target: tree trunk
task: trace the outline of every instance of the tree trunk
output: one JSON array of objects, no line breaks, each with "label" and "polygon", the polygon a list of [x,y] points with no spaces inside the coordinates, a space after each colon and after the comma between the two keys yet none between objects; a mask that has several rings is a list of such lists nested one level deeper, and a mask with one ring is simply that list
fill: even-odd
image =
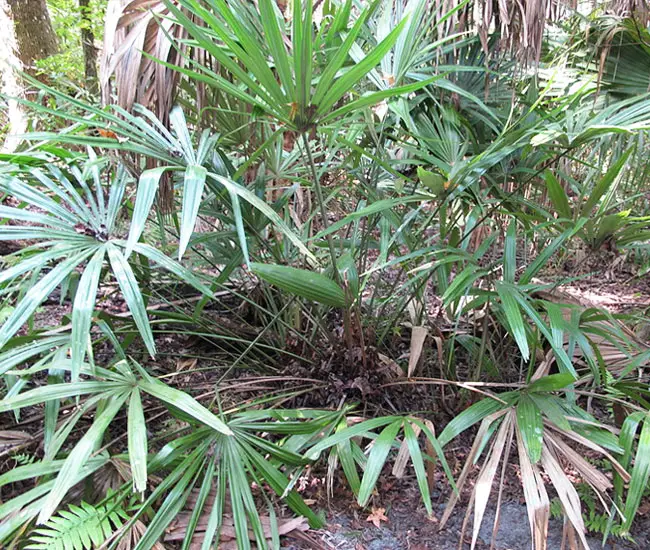
[{"label": "tree trunk", "polygon": [[33,69],[34,62],[57,53],[58,49],[57,38],[52,26],[45,0],[7,0],[10,11],[10,17],[13,22],[17,53],[18,57],[27,71]]},{"label": "tree trunk", "polygon": [[45,0],[0,0],[0,63],[1,91],[7,97],[6,104],[1,123],[9,128],[1,150],[4,152],[14,152],[21,140],[15,136],[25,133],[27,127],[27,120],[19,100],[25,97],[24,85],[18,71],[31,71],[35,61],[57,53],[57,40],[51,24]]},{"label": "tree trunk", "polygon": [[95,47],[95,37],[92,28],[92,23],[90,13],[89,0],[78,0],[81,13],[81,38],[84,60],[84,70],[85,74],[86,88],[92,95],[97,96],[99,93],[99,89],[97,67],[97,51]]},{"label": "tree trunk", "polygon": [[4,0],[0,0],[0,28],[5,30],[0,39],[0,67],[1,85],[0,89],[7,98],[6,105],[2,102],[2,109],[0,109],[0,125],[8,130],[0,152],[9,153],[15,151],[19,141],[11,135],[25,133],[27,122],[22,109],[16,98],[24,97],[24,92],[14,67],[21,67],[20,61],[16,55],[16,47],[14,34],[8,6]]}]

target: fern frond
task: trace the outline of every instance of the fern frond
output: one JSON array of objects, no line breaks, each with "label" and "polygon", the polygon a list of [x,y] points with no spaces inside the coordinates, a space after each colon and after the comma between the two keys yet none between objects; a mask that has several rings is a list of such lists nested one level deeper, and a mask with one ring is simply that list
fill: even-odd
[{"label": "fern frond", "polygon": [[16,462],[16,466],[23,466],[31,464],[37,459],[34,455],[23,453],[19,454],[14,454],[11,458]]},{"label": "fern frond", "polygon": [[44,527],[35,529],[26,550],[91,550],[98,547],[111,536],[114,530],[122,527],[122,519],[128,519],[128,515],[121,509],[109,510],[107,506],[94,506],[82,501],[80,506],[70,505],[68,510],[62,510],[50,519]]}]

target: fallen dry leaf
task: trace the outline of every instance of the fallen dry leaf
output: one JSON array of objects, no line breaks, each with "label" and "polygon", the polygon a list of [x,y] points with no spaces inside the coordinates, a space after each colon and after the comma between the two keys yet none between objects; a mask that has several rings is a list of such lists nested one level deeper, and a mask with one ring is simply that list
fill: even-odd
[{"label": "fallen dry leaf", "polygon": [[[193,509],[196,505],[199,491],[194,489],[186,501],[185,509],[177,514],[165,531],[164,542],[180,542],[186,539],[188,527],[193,514]],[[200,550],[203,545],[203,541],[210,518],[212,507],[215,501],[216,490],[212,489],[208,495],[204,509],[199,518],[188,550]],[[222,550],[237,550],[236,534],[232,512],[228,501],[223,515],[218,548]],[[297,534],[307,531],[309,527],[306,518],[301,516],[297,517],[277,519],[277,531],[280,536]],[[268,515],[262,514],[260,519],[265,537],[270,540],[272,536],[271,519]],[[249,528],[249,537],[251,541],[255,541],[255,534]]]},{"label": "fallen dry leaf", "polygon": [[414,373],[419,362],[422,352],[424,344],[429,332],[426,327],[418,326],[412,327],[412,332],[410,345],[409,360],[407,376],[410,378]]},{"label": "fallen dry leaf", "polygon": [[377,508],[373,507],[372,509],[372,513],[367,517],[366,521],[373,523],[376,526],[374,527],[381,528],[381,521],[388,522],[388,518],[385,515],[385,508],[380,508],[382,507]]},{"label": "fallen dry leaf", "polygon": [[196,368],[198,362],[198,358],[182,358],[177,360],[176,366],[177,368],[177,373],[185,370],[192,370]]}]

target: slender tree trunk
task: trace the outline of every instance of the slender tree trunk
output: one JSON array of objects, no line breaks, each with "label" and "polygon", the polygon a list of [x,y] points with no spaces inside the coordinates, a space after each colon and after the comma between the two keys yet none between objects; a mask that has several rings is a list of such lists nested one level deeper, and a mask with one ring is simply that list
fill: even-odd
[{"label": "slender tree trunk", "polygon": [[10,17],[13,23],[17,52],[17,56],[27,71],[33,69],[34,62],[57,53],[58,48],[57,38],[52,26],[45,0],[6,0],[10,10]]},{"label": "slender tree trunk", "polygon": [[95,38],[92,28],[92,24],[90,16],[89,0],[78,0],[81,13],[81,38],[84,60],[84,66],[86,86],[87,90],[94,96],[98,96],[99,90],[97,67],[97,51],[94,44]]}]

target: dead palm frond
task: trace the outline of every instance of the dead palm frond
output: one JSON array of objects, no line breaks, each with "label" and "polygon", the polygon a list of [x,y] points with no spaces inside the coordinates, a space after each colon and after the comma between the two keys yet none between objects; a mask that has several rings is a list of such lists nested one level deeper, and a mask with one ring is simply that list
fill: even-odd
[{"label": "dead palm frond", "polygon": [[566,518],[570,539],[576,537],[584,549],[588,549],[580,498],[565,470],[565,465],[579,475],[591,488],[605,509],[609,509],[607,492],[613,488],[610,479],[572,447],[577,444],[606,458],[626,483],[631,477],[608,450],[615,450],[616,438],[595,421],[589,421],[590,429],[584,431],[578,418],[572,418],[580,410],[563,401],[553,393],[561,384],[560,375],[551,375],[531,383],[524,392],[511,392],[507,398],[508,404],[489,414],[484,414],[495,408],[489,400],[478,402],[456,418],[439,438],[445,443],[448,437],[453,437],[457,426],[467,426],[464,422],[475,422],[483,418],[457,483],[458,492],[451,495],[439,526],[443,528],[451,515],[481,453],[486,455],[472,491],[463,526],[464,531],[473,511],[472,549],[476,546],[480,529],[497,474],[501,468],[493,533],[493,539],[498,532],[499,512],[504,486],[505,473],[511,452],[515,449],[518,455],[522,486],[526,503],[534,550],[546,550],[550,508],[550,502],[545,484],[545,478],[549,480],[557,494]]},{"label": "dead palm frond", "polygon": [[[174,100],[179,79],[179,73],[163,65],[160,61],[182,66],[184,50],[182,40],[186,35],[185,29],[168,17],[168,9],[162,0],[110,0],[106,10],[104,47],[100,65],[100,85],[103,105],[113,104],[113,89],[119,106],[129,111],[137,102],[153,111],[165,126],[169,128],[169,116]],[[164,211],[171,211],[173,204],[173,193],[171,180],[166,174],[162,179],[159,203]],[[151,159],[147,159],[147,168],[154,168],[157,164]]]},{"label": "dead palm frond", "polygon": [[171,108],[175,84],[178,78],[177,74],[156,61],[159,60],[178,65],[182,60],[180,41],[185,35],[185,30],[168,17],[168,10],[164,2],[157,0],[110,0],[106,11],[104,48],[101,63],[101,83],[102,99],[105,104],[112,103],[112,85],[114,85],[117,103],[129,111],[136,102],[155,111],[159,118],[164,118]]},{"label": "dead palm frond", "polygon": [[[576,329],[574,334],[564,334],[564,346],[576,365],[592,367],[592,372],[600,364],[614,377],[621,378],[635,369],[642,367],[650,362],[650,347],[641,341],[624,323],[584,297],[577,298],[568,292],[556,289],[536,291],[535,296],[542,299],[556,307],[566,323]],[[541,377],[549,373],[553,358],[549,356],[550,360],[543,363],[535,376]]]}]

